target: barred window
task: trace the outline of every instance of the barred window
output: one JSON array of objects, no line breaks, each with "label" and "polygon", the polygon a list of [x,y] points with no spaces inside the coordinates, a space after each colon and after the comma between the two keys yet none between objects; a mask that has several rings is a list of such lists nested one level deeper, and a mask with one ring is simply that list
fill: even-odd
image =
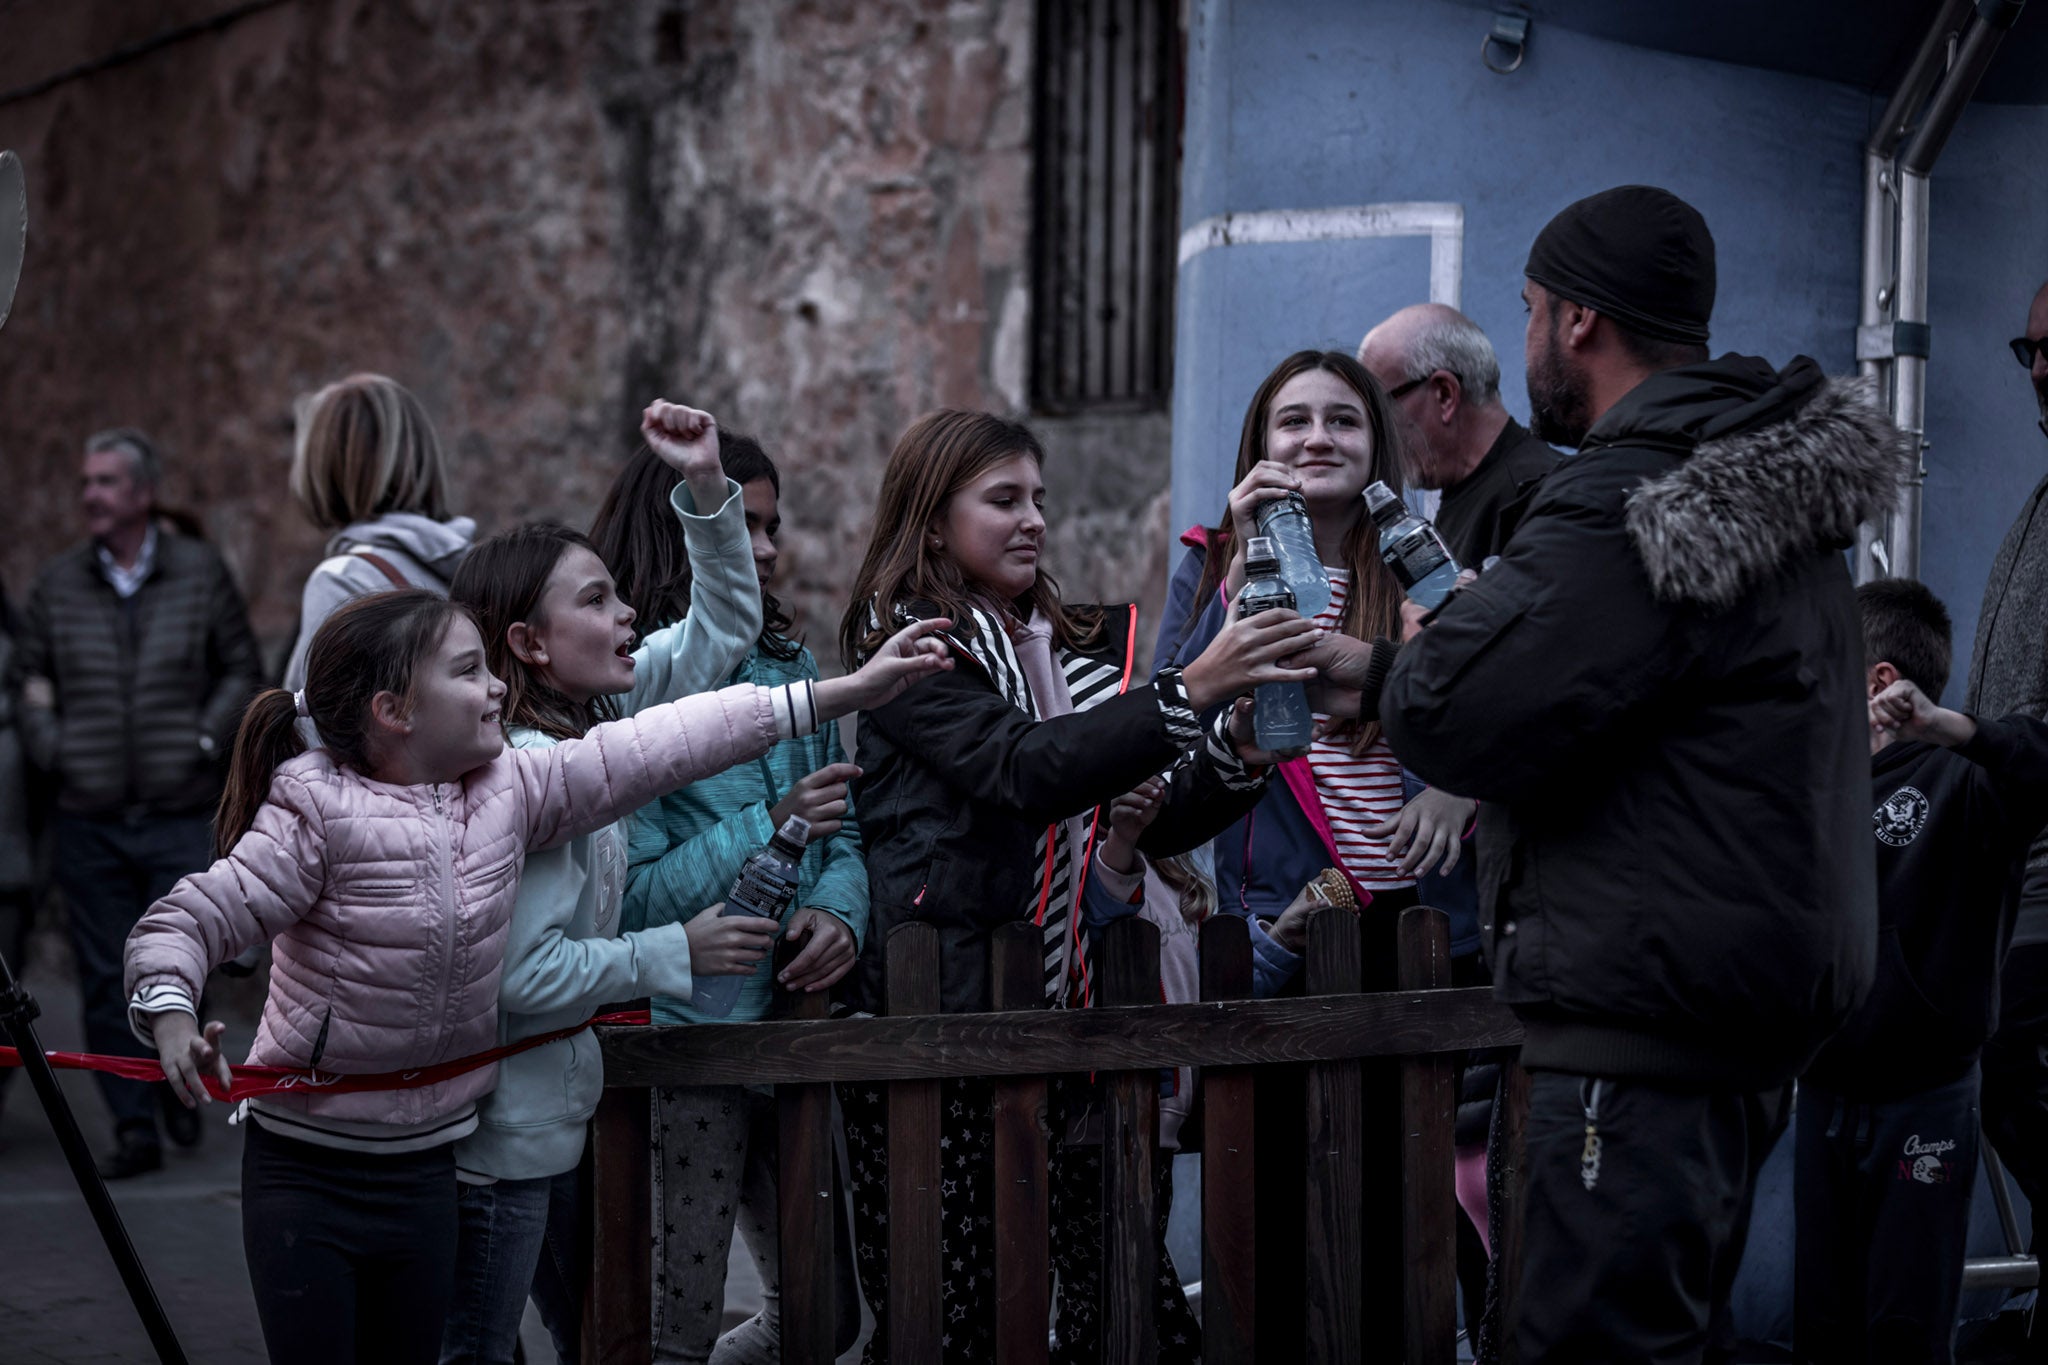
[{"label": "barred window", "polygon": [[1179,188],[1183,45],[1179,0],[1040,0],[1035,71],[1035,213],[1033,237],[1031,388],[1035,407],[1042,411],[1165,407],[1170,393]]}]

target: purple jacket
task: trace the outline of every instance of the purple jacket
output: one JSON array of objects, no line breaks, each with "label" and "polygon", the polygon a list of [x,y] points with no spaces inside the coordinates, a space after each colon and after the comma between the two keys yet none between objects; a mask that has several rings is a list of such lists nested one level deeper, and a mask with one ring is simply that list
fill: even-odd
[{"label": "purple jacket", "polygon": [[[210,969],[265,939],[275,939],[271,983],[249,1063],[340,1073],[373,1073],[431,1065],[490,1049],[498,1040],[498,987],[508,925],[525,855],[599,828],[680,785],[765,753],[779,738],[769,688],[738,686],[653,707],[549,748],[508,749],[453,784],[405,786],[379,782],[337,765],[324,749],[304,753],[281,766],[254,824],[225,858],[184,879],[139,920],[125,946],[128,994],[170,984],[195,1001]],[[496,1067],[488,1066],[423,1088],[366,1093],[277,1095],[265,1102],[332,1119],[416,1125],[450,1114],[493,1088]]]}]

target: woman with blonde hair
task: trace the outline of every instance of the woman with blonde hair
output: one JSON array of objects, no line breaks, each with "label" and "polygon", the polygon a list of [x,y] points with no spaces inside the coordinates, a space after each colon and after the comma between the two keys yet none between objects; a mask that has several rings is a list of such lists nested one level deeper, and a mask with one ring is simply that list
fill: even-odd
[{"label": "woman with blonde hair", "polygon": [[435,428],[417,397],[393,379],[361,372],[321,388],[300,403],[289,488],[313,525],[332,532],[323,559],[304,584],[298,633],[282,685],[294,690],[304,686],[306,655],[313,635],[332,612],[356,596],[398,588],[421,587],[446,597],[450,579],[475,536],[474,520],[449,514],[446,457]]}]

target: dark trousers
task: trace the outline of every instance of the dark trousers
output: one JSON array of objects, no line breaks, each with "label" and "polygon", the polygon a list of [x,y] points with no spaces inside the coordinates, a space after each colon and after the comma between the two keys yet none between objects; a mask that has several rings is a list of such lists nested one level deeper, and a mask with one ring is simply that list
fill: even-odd
[{"label": "dark trousers", "polygon": [[[1999,1027],[1981,1054],[1983,1131],[2030,1202],[2036,1209],[2048,1209],[2048,944],[2035,943],[2011,947],[2001,972]],[[2048,899],[2048,873],[2029,873],[2022,897],[2022,919]]]},{"label": "dark trousers", "polygon": [[[1062,1144],[1053,1156],[1049,1203],[1050,1255],[1058,1277],[1057,1344],[1050,1356],[1053,1365],[1090,1365],[1102,1359],[1102,1277],[1104,1196],[1103,1145]],[[1201,1332],[1165,1243],[1172,1202],[1173,1152],[1156,1151],[1154,1173],[1156,1270],[1153,1307],[1158,1361],[1165,1365],[1193,1365],[1201,1359]]]},{"label": "dark trousers", "polygon": [[458,1231],[457,1186],[452,1145],[401,1155],[356,1154],[312,1145],[271,1133],[256,1119],[246,1124],[242,1182],[245,1253],[259,1317],[272,1365],[436,1365],[453,1292]]},{"label": "dark trousers", "polygon": [[[131,820],[59,815],[54,826],[54,876],[66,899],[71,939],[82,1000],[87,1049],[96,1053],[153,1058],[155,1054],[135,1038],[129,1027],[123,977],[123,953],[128,934],[142,914],[184,876],[210,865],[212,846],[212,825],[206,816],[145,817]],[[155,1132],[158,1085],[94,1073],[118,1130]]]},{"label": "dark trousers", "polygon": [[1789,1114],[1790,1086],[1759,1092],[1675,1090],[1644,1082],[1541,1072],[1534,1074],[1528,1123],[1525,1251],[1516,1322],[1510,1325],[1522,1361],[1689,1362],[1732,1360],[1736,1340],[1728,1301],[1748,1232],[1755,1180]]},{"label": "dark trousers", "polygon": [[[33,922],[34,900],[32,892],[28,888],[0,890],[0,953],[15,976],[20,977],[26,970],[28,941]],[[0,1067],[0,1099],[4,1099],[9,1082],[19,1067]],[[0,1033],[0,1042],[8,1041],[4,1033]]]},{"label": "dark trousers", "polygon": [[1860,1102],[1807,1083],[1800,1086],[1795,1155],[1795,1354],[1817,1365],[1948,1365],[1952,1360],[1972,1195],[1978,1160],[1978,1076],[1974,1069],[1960,1080],[1893,1101]]}]

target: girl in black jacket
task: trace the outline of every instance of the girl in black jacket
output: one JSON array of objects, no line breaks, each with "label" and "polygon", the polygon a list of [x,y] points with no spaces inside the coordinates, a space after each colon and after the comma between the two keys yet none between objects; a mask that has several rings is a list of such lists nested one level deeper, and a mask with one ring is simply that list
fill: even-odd
[{"label": "girl in black jacket", "polygon": [[[947,1013],[986,1010],[988,932],[998,924],[1030,918],[1044,930],[1046,993],[1055,1006],[1084,1003],[1090,991],[1076,902],[1091,864],[1101,805],[1170,768],[1163,807],[1141,847],[1160,856],[1194,848],[1240,817],[1259,798],[1265,756],[1250,750],[1248,708],[1227,707],[1206,734],[1195,716],[1268,681],[1309,679],[1314,673],[1279,662],[1307,645],[1311,627],[1295,615],[1275,613],[1229,624],[1197,659],[1147,678],[1135,677],[1135,609],[1066,606],[1040,564],[1044,538],[1042,448],[1025,426],[986,414],[944,410],[919,420],[897,444],[884,475],[874,529],[840,634],[849,667],[865,657],[904,618],[949,617],[956,669],[861,719],[855,787],[870,877],[871,929],[850,989],[856,1008],[881,1012],[884,956],[891,929],[915,919],[934,924],[941,938],[941,1006]],[[947,1169],[942,1195],[944,1360],[976,1363],[992,1358],[993,1255],[990,1091],[983,1081],[952,1081],[941,1088]],[[841,1091],[854,1178],[863,1290],[878,1321],[865,1360],[888,1359],[885,1131],[881,1087],[853,1085]]]}]

